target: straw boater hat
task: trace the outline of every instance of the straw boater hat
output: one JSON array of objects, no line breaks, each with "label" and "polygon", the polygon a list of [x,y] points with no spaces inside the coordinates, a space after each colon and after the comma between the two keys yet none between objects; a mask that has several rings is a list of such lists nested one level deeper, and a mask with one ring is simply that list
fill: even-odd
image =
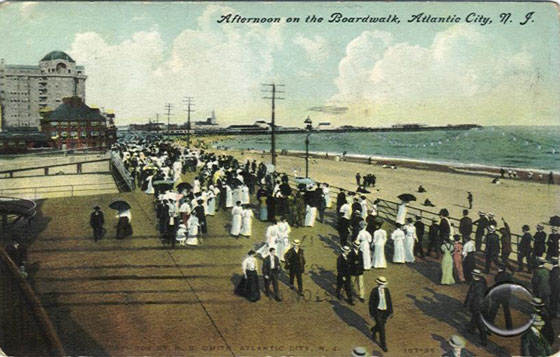
[{"label": "straw boater hat", "polygon": [[481,211],[479,211],[478,214],[482,216],[486,215],[485,214],[485,212]]},{"label": "straw boater hat", "polygon": [[535,317],[532,325],[535,326],[544,326],[545,324],[545,323],[540,315],[536,315]]},{"label": "straw boater hat", "polygon": [[359,248],[360,246],[360,242],[358,241],[354,241],[353,244],[354,247]]},{"label": "straw boater hat", "polygon": [[465,344],[465,340],[460,336],[456,335],[452,335],[449,341],[449,344],[454,348],[464,348],[466,343]]},{"label": "straw boater hat", "polygon": [[537,261],[539,265],[542,265],[546,263],[546,259],[544,257],[540,256],[538,258],[537,256]]},{"label": "straw boater hat", "polygon": [[377,284],[382,285],[388,284],[387,283],[387,279],[385,277],[381,276],[379,276],[376,280]]},{"label": "straw boater hat", "polygon": [[350,252],[350,247],[346,245],[342,247],[343,252]]},{"label": "straw boater hat", "polygon": [[472,271],[473,279],[475,280],[479,280],[483,275],[479,269],[475,269]]},{"label": "straw boater hat", "polygon": [[293,245],[299,246],[301,243],[299,239],[294,239],[292,243],[293,243]]},{"label": "straw boater hat", "polygon": [[558,231],[558,227],[554,226],[552,226],[551,229],[552,232],[556,233]]},{"label": "straw boater hat", "polygon": [[352,357],[365,357],[367,356],[367,352],[366,352],[365,348],[361,347],[354,347],[352,351]]},{"label": "straw boater hat", "polygon": [[545,306],[545,304],[542,300],[542,299],[537,297],[533,297],[531,301],[531,305],[535,306],[536,307],[541,307]]},{"label": "straw boater hat", "polygon": [[494,215],[493,213],[489,213],[488,215],[491,219],[492,217],[493,219]]},{"label": "straw boater hat", "polygon": [[537,224],[536,227],[537,230],[542,229],[540,230],[544,229],[544,226],[541,224]]},{"label": "straw boater hat", "polygon": [[495,232],[495,227],[494,225],[490,225],[488,228],[488,231],[491,232]]}]

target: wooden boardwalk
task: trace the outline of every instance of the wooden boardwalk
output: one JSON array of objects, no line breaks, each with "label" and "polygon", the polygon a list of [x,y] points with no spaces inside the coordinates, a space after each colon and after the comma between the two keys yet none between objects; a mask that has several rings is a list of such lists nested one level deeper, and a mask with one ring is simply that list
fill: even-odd
[{"label": "wooden boardwalk", "polygon": [[[141,355],[174,356],[178,355],[261,356],[265,355],[348,356],[353,346],[362,346],[375,355],[382,355],[381,349],[370,337],[369,329],[372,325],[367,306],[359,302],[353,307],[335,298],[337,245],[336,231],[330,225],[317,223],[316,227],[295,229],[290,238],[302,238],[308,265],[304,280],[305,297],[299,298],[287,287],[285,276],[281,285],[282,303],[264,296],[254,304],[232,294],[241,273],[240,263],[247,251],[263,241],[266,224],[254,219],[253,237],[236,239],[228,235],[229,213],[219,212],[215,217],[208,217],[209,232],[202,246],[171,249],[161,243],[156,232],[152,197],[139,192],[45,200],[40,204],[39,213],[29,234],[31,272],[30,278],[69,355]],[[452,334],[459,333],[467,339],[468,349],[480,356],[519,354],[519,338],[509,339],[490,336],[488,347],[479,346],[478,336],[467,333],[465,327],[469,317],[461,307],[468,285],[441,286],[437,284],[438,262],[430,259],[406,266],[389,264],[387,269],[366,271],[364,278],[368,297],[378,275],[387,276],[394,303],[395,315],[387,324],[389,356],[440,356],[448,347],[446,340]],[[116,219],[107,204],[118,198],[126,199],[132,206],[133,237],[122,240],[114,240]],[[99,204],[105,211],[107,234],[100,242],[93,242],[89,221],[90,208]]]}]

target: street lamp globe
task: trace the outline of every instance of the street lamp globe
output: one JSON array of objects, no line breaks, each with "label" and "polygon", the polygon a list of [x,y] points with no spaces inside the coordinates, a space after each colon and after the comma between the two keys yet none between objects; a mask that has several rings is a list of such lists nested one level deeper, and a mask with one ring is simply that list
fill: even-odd
[{"label": "street lamp globe", "polygon": [[306,128],[307,130],[311,130],[312,128],[312,121],[308,115],[304,122],[306,124]]}]

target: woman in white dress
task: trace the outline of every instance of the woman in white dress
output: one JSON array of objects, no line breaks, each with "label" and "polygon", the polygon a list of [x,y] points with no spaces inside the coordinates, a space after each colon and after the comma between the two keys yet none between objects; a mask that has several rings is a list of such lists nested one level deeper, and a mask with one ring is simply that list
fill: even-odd
[{"label": "woman in white dress", "polygon": [[232,190],[230,186],[226,184],[225,186],[226,190],[226,208],[232,208],[233,206],[233,197]]},{"label": "woman in white dress", "polygon": [[230,234],[235,237],[236,237],[240,234],[242,222],[242,216],[243,210],[241,206],[241,202],[237,200],[236,205],[231,211],[232,215],[232,222]]},{"label": "woman in white dress", "polygon": [[381,228],[381,225],[378,225],[374,233],[373,238],[374,253],[373,258],[373,268],[385,268],[387,267],[385,255],[385,246],[387,239],[387,232]]},{"label": "woman in white dress", "polygon": [[187,237],[186,244],[189,245],[197,245],[199,244],[199,240],[198,238],[200,226],[198,218],[194,214],[189,217],[186,224],[187,228]]},{"label": "woman in white dress", "polygon": [[273,248],[277,249],[278,231],[277,221],[272,219],[271,223],[273,223],[267,228],[265,237],[266,241],[262,246],[257,252],[262,258],[266,258],[269,254],[269,248]]},{"label": "woman in white dress", "polygon": [[154,194],[155,191],[152,184],[154,175],[153,174],[149,176],[148,176],[146,180],[147,180],[148,184],[147,183],[147,188],[145,192],[147,194]]},{"label": "woman in white dress", "polygon": [[307,227],[313,227],[316,219],[317,211],[317,207],[311,207],[308,203],[306,206],[306,213],[304,222],[304,226]]},{"label": "woman in white dress", "polygon": [[364,266],[364,270],[371,270],[371,253],[370,246],[372,242],[372,237],[370,233],[366,229],[367,225],[365,221],[360,221],[360,227],[361,229],[357,235],[356,239],[360,244],[360,250],[363,255]]},{"label": "woman in white dress", "polygon": [[407,223],[404,228],[405,236],[404,244],[405,254],[405,260],[407,263],[411,263],[415,262],[414,251],[414,246],[416,241],[418,240],[416,234],[416,229],[413,223],[412,218],[406,218]]},{"label": "woman in white dress", "polygon": [[280,220],[277,225],[278,227],[278,236],[277,251],[277,255],[281,261],[284,261],[284,256],[286,252],[290,247],[289,236],[290,231],[291,233],[291,228],[289,225],[285,216],[282,216]]},{"label": "woman in white dress", "polygon": [[405,235],[401,228],[401,225],[398,223],[396,223],[396,230],[392,233],[391,238],[393,240],[394,248],[393,263],[405,263],[404,250],[404,243]]},{"label": "woman in white dress", "polygon": [[241,199],[240,199],[243,205],[247,205],[250,203],[249,190],[248,186],[244,185],[242,185],[240,189],[241,191]]},{"label": "woman in white dress", "polygon": [[176,233],[176,241],[179,242],[180,245],[184,246],[186,242],[187,236],[187,229],[185,224],[180,224]]},{"label": "woman in white dress", "polygon": [[368,199],[364,196],[361,196],[361,208],[362,218],[365,220],[368,214],[369,210],[369,206],[367,200]]},{"label": "woman in white dress", "polygon": [[407,213],[408,206],[408,202],[401,200],[401,202],[398,207],[397,215],[396,220],[395,222],[400,224],[401,226],[405,224],[405,221]]},{"label": "woman in white dress", "polygon": [[206,214],[210,216],[214,216],[215,214],[216,202],[215,197],[214,188],[211,184],[206,194],[207,209],[205,210]]},{"label": "woman in white dress", "polygon": [[252,217],[254,216],[253,211],[247,206],[249,205],[243,205],[242,216],[242,224],[241,226],[240,235],[247,237],[250,237],[252,233]]},{"label": "woman in white dress", "polygon": [[201,184],[199,179],[197,178],[195,178],[193,184],[193,193],[195,194],[200,192],[201,188]]},{"label": "woman in white dress", "polygon": [[332,206],[332,202],[330,196],[330,189],[328,184],[326,183],[324,183],[322,187],[324,197],[326,205],[326,208],[331,208]]}]

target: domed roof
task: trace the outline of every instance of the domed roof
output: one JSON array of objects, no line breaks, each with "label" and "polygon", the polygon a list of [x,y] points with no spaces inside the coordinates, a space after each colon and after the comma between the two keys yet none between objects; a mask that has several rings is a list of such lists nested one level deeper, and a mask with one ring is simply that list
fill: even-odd
[{"label": "domed roof", "polygon": [[62,60],[64,60],[69,62],[76,63],[75,62],[69,55],[64,52],[60,51],[52,51],[45,55],[41,61]]}]

